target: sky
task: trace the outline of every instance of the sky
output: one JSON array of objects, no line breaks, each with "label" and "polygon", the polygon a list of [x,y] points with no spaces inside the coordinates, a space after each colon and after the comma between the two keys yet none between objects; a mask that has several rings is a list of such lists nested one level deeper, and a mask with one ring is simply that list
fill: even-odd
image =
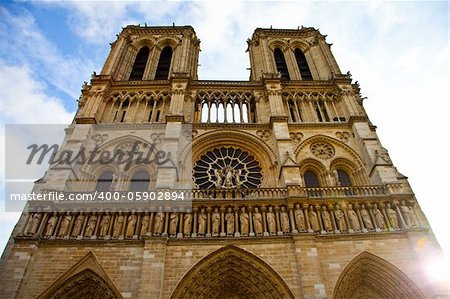
[{"label": "sky", "polygon": [[[350,71],[354,79],[360,83],[365,108],[373,124],[377,126],[377,133],[399,171],[407,177],[441,245],[448,255],[450,251],[449,217],[450,209],[449,106],[449,59],[448,26],[449,6],[447,1],[419,2],[364,1],[286,2],[280,1],[178,2],[135,2],[127,1],[113,2],[65,1],[9,2],[1,1],[0,6],[0,121],[1,126],[0,169],[0,194],[4,202],[4,135],[4,124],[69,124],[74,116],[82,83],[89,80],[93,71],[99,73],[117,33],[128,24],[167,25],[192,25],[201,41],[199,80],[249,80],[249,60],[246,41],[257,27],[270,28],[295,29],[299,26],[318,28],[332,46],[333,53],[343,73]],[[18,213],[4,212],[4,203],[0,200],[0,249],[3,249],[18,218]]]}]

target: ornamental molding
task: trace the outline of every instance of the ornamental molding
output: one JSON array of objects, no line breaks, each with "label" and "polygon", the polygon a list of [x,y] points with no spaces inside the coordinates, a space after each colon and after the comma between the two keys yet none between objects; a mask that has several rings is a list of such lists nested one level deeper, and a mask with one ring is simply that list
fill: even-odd
[{"label": "ornamental molding", "polygon": [[327,160],[332,158],[335,154],[335,150],[334,149],[330,144],[323,142],[317,142],[310,145],[310,149],[313,155],[318,158],[323,160]]}]

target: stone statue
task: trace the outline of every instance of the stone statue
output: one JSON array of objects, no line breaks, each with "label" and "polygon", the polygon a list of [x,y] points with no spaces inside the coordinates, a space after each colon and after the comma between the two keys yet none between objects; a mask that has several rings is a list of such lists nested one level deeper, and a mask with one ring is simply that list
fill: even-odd
[{"label": "stone statue", "polygon": [[263,231],[262,216],[263,215],[259,212],[257,207],[255,207],[255,210],[253,214],[253,222],[254,230],[256,235],[262,235]]},{"label": "stone statue", "polygon": [[221,188],[222,186],[222,171],[217,169],[216,170],[215,168],[214,173],[216,179],[215,186],[217,188]]},{"label": "stone statue", "polygon": [[156,214],[154,228],[154,234],[157,235],[161,235],[163,231],[164,225],[165,214],[162,210],[162,207],[159,207],[158,211]]},{"label": "stone statue", "polygon": [[272,206],[269,206],[268,211],[266,215],[267,219],[267,222],[268,230],[271,235],[275,235],[276,233],[276,221],[275,214],[274,214]]},{"label": "stone statue", "polygon": [[337,186],[341,186],[341,183],[339,179],[339,174],[337,170],[335,168],[332,172],[336,187]]},{"label": "stone statue", "polygon": [[113,235],[114,238],[118,238],[122,233],[124,220],[124,216],[120,214],[116,217],[114,224]]},{"label": "stone statue", "polygon": [[389,202],[386,207],[386,213],[390,223],[393,229],[400,229],[397,215],[397,213],[393,208],[392,210],[391,206]]},{"label": "stone statue", "polygon": [[225,217],[227,229],[227,235],[229,235],[229,236],[234,234],[234,216],[231,206],[230,208],[229,206],[228,211]]},{"label": "stone statue", "polygon": [[233,170],[232,168],[228,166],[225,170],[225,179],[224,186],[228,188],[230,188],[234,187],[233,184],[232,180],[233,176]]},{"label": "stone statue", "polygon": [[98,234],[102,237],[104,237],[108,235],[110,223],[111,221],[111,217],[109,214],[105,214],[101,220],[100,225],[100,234]]},{"label": "stone statue", "polygon": [[314,232],[316,232],[320,231],[320,228],[317,214],[314,210],[313,206],[310,206],[309,209],[308,215],[309,217],[311,228]]},{"label": "stone statue", "polygon": [[236,188],[240,188],[242,183],[240,179],[241,174],[242,170],[240,169],[236,171],[235,174]]},{"label": "stone statue", "polygon": [[62,220],[61,223],[59,230],[58,236],[62,237],[67,235],[69,233],[69,229],[70,223],[72,219],[72,216],[68,214],[64,215]]},{"label": "stone statue", "polygon": [[325,231],[329,231],[328,232],[333,230],[332,226],[330,213],[327,210],[325,206],[323,206],[322,209],[321,215],[323,220],[324,228]]},{"label": "stone statue", "polygon": [[287,212],[285,208],[286,207],[281,207],[280,217],[281,219],[281,229],[283,233],[288,233],[290,232],[289,217]]},{"label": "stone statue", "polygon": [[32,216],[30,228],[28,229],[28,233],[29,235],[34,234],[38,231],[39,226],[42,216],[42,214],[40,213],[34,213]]},{"label": "stone statue", "polygon": [[406,225],[407,225],[410,227],[414,227],[416,226],[415,221],[410,208],[405,203],[405,201],[402,201],[400,208],[401,211]]},{"label": "stone statue", "polygon": [[213,212],[212,215],[212,236],[214,237],[219,236],[220,231],[220,221],[221,219],[219,211],[217,207],[216,207]]},{"label": "stone statue", "polygon": [[296,207],[296,209],[294,213],[297,227],[298,231],[306,231],[305,220],[305,218],[304,213],[299,204],[297,204]]},{"label": "stone statue", "polygon": [[112,191],[116,191],[118,184],[119,180],[119,176],[117,174],[113,174],[112,179],[111,186],[110,184],[109,190]]},{"label": "stone statue", "polygon": [[169,232],[170,236],[176,236],[177,232],[178,220],[178,213],[174,212],[173,211],[170,215],[170,219],[169,221],[170,223],[169,228]]},{"label": "stone statue", "polygon": [[358,218],[357,213],[353,210],[352,205],[348,205],[348,212],[347,210],[349,222],[350,228],[356,231],[360,231],[361,229],[361,227]]},{"label": "stone statue", "polygon": [[249,216],[245,209],[245,207],[242,207],[241,212],[239,218],[240,218],[241,234],[241,235],[245,236],[249,234]]},{"label": "stone statue", "polygon": [[57,214],[53,214],[49,219],[47,222],[47,226],[45,231],[44,234],[44,235],[48,237],[52,236],[53,232],[58,220],[58,216],[55,215]]},{"label": "stone statue", "polygon": [[135,228],[135,225],[137,221],[137,217],[133,212],[128,218],[126,231],[125,234],[126,237],[133,237]]},{"label": "stone statue", "polygon": [[188,211],[184,213],[184,220],[183,218],[184,223],[183,232],[185,236],[190,236],[192,224],[192,215],[190,211],[188,209]]},{"label": "stone statue", "polygon": [[80,214],[80,216],[79,214],[75,220],[75,222],[74,227],[72,231],[72,237],[76,237],[80,235],[81,233],[81,232],[85,217],[84,215]]},{"label": "stone statue", "polygon": [[385,229],[385,225],[384,216],[383,216],[381,211],[378,209],[377,204],[374,204],[373,213],[375,220],[376,223],[379,229]]},{"label": "stone statue", "polygon": [[141,227],[140,232],[140,236],[142,237],[146,235],[148,231],[149,223],[149,216],[147,213],[142,219]]},{"label": "stone statue", "polygon": [[339,205],[336,205],[336,208],[334,212],[336,219],[337,225],[340,231],[347,231],[347,225],[345,220],[345,216],[344,212],[340,209]]},{"label": "stone statue", "polygon": [[365,228],[368,230],[373,230],[374,228],[369,212],[365,209],[365,205],[363,204],[360,211],[362,220]]},{"label": "stone statue", "polygon": [[198,216],[198,235],[202,236],[206,234],[207,218],[207,216],[205,212],[205,208],[202,208]]},{"label": "stone statue", "polygon": [[86,238],[87,237],[92,237],[90,236],[94,235],[97,221],[97,216],[95,215],[91,215],[88,221],[88,222],[85,233]]}]

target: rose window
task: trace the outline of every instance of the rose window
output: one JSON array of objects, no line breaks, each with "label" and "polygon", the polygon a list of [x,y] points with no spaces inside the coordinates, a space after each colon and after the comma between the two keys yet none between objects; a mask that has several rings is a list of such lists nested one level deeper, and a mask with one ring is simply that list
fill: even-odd
[{"label": "rose window", "polygon": [[329,159],[333,157],[334,155],[334,150],[332,146],[327,143],[318,142],[311,145],[310,149],[314,156],[321,159]]},{"label": "rose window", "polygon": [[228,147],[221,147],[212,150],[201,156],[199,160],[194,164],[193,171],[194,182],[197,188],[202,189],[208,189],[215,188],[220,189],[243,188],[256,188],[260,186],[262,181],[261,168],[259,163],[253,156],[238,148]]}]

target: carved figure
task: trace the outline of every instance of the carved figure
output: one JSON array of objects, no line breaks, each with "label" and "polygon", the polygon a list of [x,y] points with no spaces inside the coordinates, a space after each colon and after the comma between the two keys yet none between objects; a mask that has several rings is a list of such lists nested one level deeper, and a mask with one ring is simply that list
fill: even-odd
[{"label": "carved figure", "polygon": [[241,212],[239,218],[240,218],[241,234],[245,236],[246,235],[248,235],[249,231],[249,216],[245,209],[245,207],[242,207]]},{"label": "carved figure", "polygon": [[361,227],[358,218],[357,213],[353,210],[352,205],[349,205],[348,208],[348,216],[350,228],[351,228],[356,231],[360,231],[361,229]]},{"label": "carved figure", "polygon": [[392,210],[390,203],[388,203],[386,207],[386,213],[390,223],[393,229],[399,229],[399,224],[398,220],[397,213],[393,208]]},{"label": "carved figure", "polygon": [[178,220],[178,214],[176,212],[172,212],[170,215],[170,222],[169,229],[169,233],[171,236],[175,236],[177,232]]},{"label": "carved figure", "polygon": [[192,222],[192,215],[190,211],[188,210],[185,214],[184,212],[184,217],[183,221],[184,223],[183,228],[183,232],[185,236],[189,236],[191,232]]},{"label": "carved figure", "polygon": [[146,214],[142,219],[140,234],[140,236],[145,236],[148,230],[149,224],[149,215]]},{"label": "carved figure", "polygon": [[62,220],[61,223],[59,231],[58,236],[62,237],[67,235],[68,233],[69,227],[72,217],[71,215],[64,215]]},{"label": "carved figure", "polygon": [[331,231],[333,230],[332,226],[330,213],[327,210],[325,206],[324,207],[323,205],[321,214],[322,216],[324,226],[324,230],[327,231]]},{"label": "carved figure", "polygon": [[102,237],[106,237],[104,236],[108,235],[110,223],[111,221],[111,216],[107,214],[105,215],[104,215],[100,223],[100,236]]},{"label": "carved figure", "polygon": [[336,219],[337,225],[340,231],[346,231],[347,229],[347,225],[345,220],[345,216],[344,212],[340,209],[339,205],[336,205],[336,208],[334,212]]},{"label": "carved figure", "polygon": [[410,207],[406,206],[405,201],[402,201],[402,205],[400,207],[406,226],[407,225],[411,227],[415,227],[416,226],[414,218],[411,211]]},{"label": "carved figure", "polygon": [[85,234],[86,237],[90,237],[94,234],[97,221],[97,216],[95,215],[91,215],[93,216],[90,216],[86,229]]},{"label": "carved figure", "polygon": [[114,224],[113,237],[118,238],[122,233],[124,220],[124,216],[120,214],[115,220]]},{"label": "carved figure", "polygon": [[126,233],[125,236],[128,237],[132,237],[134,235],[134,231],[135,225],[137,221],[137,216],[134,214],[132,214],[128,217]]},{"label": "carved figure", "polygon": [[377,224],[378,228],[383,229],[385,229],[385,225],[384,216],[383,216],[381,211],[377,208],[377,204],[374,204],[373,212],[376,224]]},{"label": "carved figure", "polygon": [[154,228],[154,233],[155,235],[159,235],[162,234],[163,231],[165,214],[162,210],[162,207],[159,207],[159,209],[157,213],[156,214]]},{"label": "carved figure", "polygon": [[225,217],[227,229],[227,235],[233,235],[234,233],[234,216],[231,206],[230,208],[229,206],[228,211]]},{"label": "carved figure", "polygon": [[213,212],[212,215],[212,236],[217,236],[219,235],[220,221],[220,214],[218,208],[216,207]]},{"label": "carved figure", "polygon": [[204,208],[202,208],[198,216],[198,234],[201,235],[205,235],[206,231],[207,216]]},{"label": "carved figure", "polygon": [[289,221],[289,217],[287,212],[285,209],[285,207],[281,207],[280,217],[281,219],[281,228],[283,233],[289,233],[290,229]]},{"label": "carved figure", "polygon": [[308,215],[309,217],[311,228],[314,232],[316,232],[320,230],[320,228],[317,214],[314,210],[312,205],[311,207],[310,205]]},{"label": "carved figure", "polygon": [[72,237],[76,237],[80,235],[81,233],[81,232],[85,217],[84,215],[80,214],[80,216],[79,214],[75,220],[75,222],[74,227],[72,231]]},{"label": "carved figure", "polygon": [[46,236],[50,236],[54,233],[53,232],[58,220],[58,218],[54,213],[49,219],[47,222],[47,226],[44,235]]},{"label": "carved figure", "polygon": [[253,222],[254,230],[256,235],[262,235],[263,231],[262,216],[263,215],[259,212],[257,207],[255,207],[255,210],[253,214]]},{"label": "carved figure", "polygon": [[42,216],[42,214],[40,213],[34,213],[32,216],[31,223],[31,227],[28,231],[29,236],[31,234],[37,233],[39,226]]},{"label": "carved figure", "polygon": [[360,210],[361,216],[364,226],[367,230],[373,230],[374,228],[369,212],[365,209],[365,205],[362,205]]},{"label": "carved figure", "polygon": [[272,235],[276,234],[276,220],[275,215],[273,211],[273,208],[270,206],[266,215],[267,219],[267,224],[269,233]]},{"label": "carved figure", "polygon": [[304,231],[306,230],[305,221],[305,217],[304,213],[299,204],[297,204],[296,207],[294,214],[298,231]]}]

